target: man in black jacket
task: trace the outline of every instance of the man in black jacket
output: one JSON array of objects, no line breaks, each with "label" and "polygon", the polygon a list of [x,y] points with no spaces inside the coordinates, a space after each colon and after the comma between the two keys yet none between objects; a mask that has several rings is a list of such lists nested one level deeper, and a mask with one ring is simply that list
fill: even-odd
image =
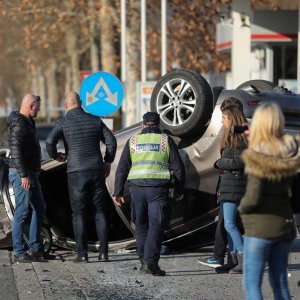
[{"label": "man in black jacket", "polygon": [[[86,227],[87,217],[87,208],[90,206],[95,219],[97,235],[100,242],[99,261],[108,261],[108,227],[106,197],[105,177],[109,176],[110,170],[110,165],[114,159],[117,145],[116,140],[113,134],[102,121],[100,118],[85,112],[81,107],[81,102],[78,94],[72,91],[68,93],[65,99],[65,106],[67,113],[65,117],[58,121],[46,140],[46,145],[48,153],[50,157],[59,161],[63,161],[67,158],[67,167],[70,203],[72,208],[73,226],[76,241],[77,255],[73,262],[88,262],[88,247]],[[66,154],[58,153],[56,147],[60,138],[64,139],[66,150]],[[106,152],[103,160],[100,148],[100,140],[106,145]]]},{"label": "man in black jacket", "polygon": [[174,200],[181,200],[184,194],[185,172],[184,166],[177,149],[177,147],[172,138],[167,135],[162,133],[159,129],[160,118],[158,113],[153,112],[148,112],[143,117],[142,132],[128,140],[121,155],[115,177],[115,188],[114,193],[116,205],[120,205],[124,202],[123,195],[123,191],[126,180],[129,181],[133,213],[133,222],[135,223],[137,251],[141,264],[140,271],[157,276],[165,276],[165,271],[161,270],[158,264],[163,235],[163,232],[169,224],[169,200],[170,172],[172,172],[175,179],[175,188],[178,194]]},{"label": "man in black jacket", "polygon": [[[13,186],[15,198],[15,207],[12,233],[14,254],[14,261],[17,263],[37,261],[43,260],[42,245],[40,238],[40,233],[42,222],[45,212],[45,204],[38,178],[41,165],[41,151],[33,118],[37,117],[40,107],[40,97],[32,94],[28,94],[23,97],[19,113],[16,111],[11,113],[8,118],[8,138],[11,154],[11,159],[9,173],[9,179]],[[23,238],[24,232],[24,223],[30,211],[31,207],[32,213],[30,223],[29,238],[30,254],[26,252]]]}]

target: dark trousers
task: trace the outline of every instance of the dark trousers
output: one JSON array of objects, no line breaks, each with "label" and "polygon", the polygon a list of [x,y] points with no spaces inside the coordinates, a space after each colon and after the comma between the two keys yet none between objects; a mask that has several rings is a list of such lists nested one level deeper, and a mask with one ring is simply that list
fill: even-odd
[{"label": "dark trousers", "polygon": [[[221,209],[220,208],[218,217],[218,221],[215,233],[215,241],[213,251],[215,258],[220,260],[224,258],[226,253],[227,245],[227,232],[224,226],[224,219],[223,214]],[[237,226],[241,233],[243,232],[243,228],[241,220],[239,214],[237,214],[237,218],[236,222]]]},{"label": "dark trousers", "polygon": [[168,226],[170,219],[170,213],[168,191],[168,187],[148,187],[132,185],[130,187],[131,196],[133,207],[132,215],[135,226],[136,236],[137,253],[141,261],[147,264],[154,264],[158,263],[160,256],[160,252],[163,236],[163,232]]},{"label": "dark trousers", "polygon": [[[74,235],[75,235],[76,247],[78,256],[86,256],[88,251],[87,228],[87,219],[91,214],[95,219],[96,229],[98,238],[100,241],[100,253],[108,253],[108,221],[106,209],[106,191],[104,175],[101,170],[85,170],[81,171],[68,173],[68,180],[70,200],[72,211]],[[88,214],[88,208],[90,209]]]}]

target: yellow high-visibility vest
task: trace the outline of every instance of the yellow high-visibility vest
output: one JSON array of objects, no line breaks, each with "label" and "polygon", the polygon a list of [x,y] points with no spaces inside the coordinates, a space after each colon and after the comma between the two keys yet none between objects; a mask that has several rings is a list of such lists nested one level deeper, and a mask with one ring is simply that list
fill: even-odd
[{"label": "yellow high-visibility vest", "polygon": [[128,180],[137,179],[144,179],[148,178],[155,179],[170,179],[169,162],[170,146],[169,148],[168,136],[165,134],[148,133],[150,134],[139,134],[131,138],[129,143],[132,166],[128,176]]}]

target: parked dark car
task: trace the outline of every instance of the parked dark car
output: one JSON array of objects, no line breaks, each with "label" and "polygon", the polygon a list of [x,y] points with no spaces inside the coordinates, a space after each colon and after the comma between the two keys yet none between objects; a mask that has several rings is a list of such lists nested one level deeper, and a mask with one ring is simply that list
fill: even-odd
[{"label": "parked dark car", "polygon": [[[273,101],[279,104],[286,118],[285,130],[293,134],[297,133],[300,127],[300,96],[293,93],[268,81],[260,80],[251,80],[244,83],[235,89],[227,90],[222,87],[211,88],[206,80],[200,75],[192,71],[182,69],[172,71],[161,78],[155,85],[151,99],[151,110],[159,112],[161,119],[161,129],[173,136],[177,144],[186,169],[187,176],[185,193],[183,201],[177,202],[171,201],[172,212],[170,225],[164,234],[164,244],[174,249],[185,249],[208,244],[213,242],[218,210],[215,194],[218,177],[218,172],[213,168],[214,162],[220,157],[220,139],[222,132],[220,105],[225,98],[234,96],[239,99],[243,104],[245,114],[250,123],[255,108],[263,102],[268,101]],[[73,249],[75,245],[71,219],[71,211],[69,203],[66,169],[66,164],[53,161],[47,161],[42,164],[40,179],[47,206],[47,219],[44,225],[43,235],[46,247],[50,247],[52,242],[60,246]],[[115,171],[123,148],[128,138],[140,131],[140,123],[116,132],[118,147],[116,159],[112,166],[111,174],[107,181],[107,195],[110,205],[109,209],[110,217],[110,249],[131,248],[135,246],[134,225],[131,221],[130,208],[130,197],[127,187],[125,191],[125,204],[120,208],[113,205],[112,197]],[[0,245],[3,247],[9,245],[8,238],[11,227],[9,219],[13,218],[13,205],[14,197],[12,189],[7,180],[7,167],[5,161],[9,155],[3,148],[0,170],[0,205],[2,206],[0,218]],[[89,227],[89,245],[91,250],[98,248],[96,233],[92,221]],[[7,214],[3,213],[5,207]]]}]

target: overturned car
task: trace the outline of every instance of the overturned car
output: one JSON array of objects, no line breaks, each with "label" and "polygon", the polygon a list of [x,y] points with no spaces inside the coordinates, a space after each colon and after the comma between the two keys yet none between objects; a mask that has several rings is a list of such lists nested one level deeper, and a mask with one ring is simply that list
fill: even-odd
[{"label": "overturned car", "polygon": [[[220,156],[220,139],[222,135],[222,130],[220,106],[223,100],[229,97],[234,97],[242,101],[245,115],[250,122],[255,108],[264,101],[274,101],[281,107],[286,119],[286,131],[293,134],[300,129],[300,96],[293,93],[268,81],[260,80],[249,80],[233,90],[227,90],[222,87],[215,87],[211,88],[207,81],[199,74],[189,70],[180,69],[169,72],[156,83],[151,98],[151,110],[159,113],[161,118],[161,129],[173,136],[178,145],[180,154],[184,163],[187,175],[184,199],[178,202],[171,201],[171,221],[169,227],[164,233],[164,244],[173,249],[185,249],[213,243],[218,211],[215,194],[218,177],[218,171],[213,168],[214,163]],[[69,202],[66,164],[51,160],[42,162],[42,171],[40,175],[40,181],[47,206],[46,219],[43,225],[42,234],[45,251],[50,251],[52,244],[70,249],[75,249],[75,244],[72,223],[71,210]],[[130,207],[131,202],[129,191],[125,188],[125,204],[121,207],[115,207],[112,198],[115,171],[123,148],[128,138],[140,131],[140,123],[116,132],[118,147],[115,161],[112,165],[111,176],[106,180],[107,188],[107,199],[109,204],[110,228],[110,239],[109,246],[110,250],[135,248],[135,228],[131,220]],[[8,168],[9,150],[1,149],[0,154],[1,159],[0,166],[0,247],[11,247],[11,222],[13,218],[14,206],[14,196],[12,187],[8,181]],[[90,250],[97,250],[99,246],[93,220],[90,220],[88,234]]]}]

